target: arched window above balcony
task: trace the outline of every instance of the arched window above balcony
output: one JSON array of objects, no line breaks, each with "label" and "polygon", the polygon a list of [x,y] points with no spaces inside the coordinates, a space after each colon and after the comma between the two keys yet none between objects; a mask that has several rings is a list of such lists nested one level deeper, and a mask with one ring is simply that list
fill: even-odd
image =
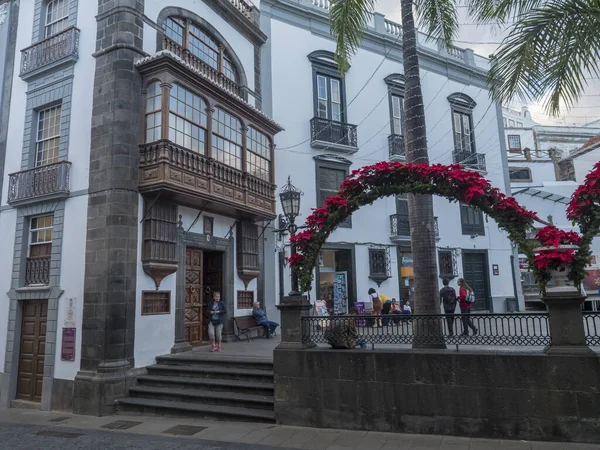
[{"label": "arched window above balcony", "polygon": [[162,25],[165,37],[174,43],[186,50],[192,55],[216,71],[235,83],[243,85],[246,81],[241,79],[236,56],[230,49],[228,45],[200,24],[192,20],[181,17],[169,16],[164,21]]}]

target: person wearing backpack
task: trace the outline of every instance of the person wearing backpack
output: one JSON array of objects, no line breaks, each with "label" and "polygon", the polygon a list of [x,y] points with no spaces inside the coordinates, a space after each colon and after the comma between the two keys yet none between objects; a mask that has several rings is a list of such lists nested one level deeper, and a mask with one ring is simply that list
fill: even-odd
[{"label": "person wearing backpack", "polygon": [[443,287],[440,291],[440,306],[443,306],[444,311],[450,336],[453,336],[454,332],[454,316],[456,308],[457,302],[457,297],[456,292],[454,288],[449,286],[449,279],[445,278],[443,280]]},{"label": "person wearing backpack", "polygon": [[460,306],[461,312],[461,317],[463,326],[463,330],[462,335],[468,335],[469,327],[475,336],[478,332],[477,328],[473,324],[469,316],[471,312],[471,307],[475,300],[473,289],[468,285],[464,279],[459,278],[457,283],[460,289],[458,298]]}]

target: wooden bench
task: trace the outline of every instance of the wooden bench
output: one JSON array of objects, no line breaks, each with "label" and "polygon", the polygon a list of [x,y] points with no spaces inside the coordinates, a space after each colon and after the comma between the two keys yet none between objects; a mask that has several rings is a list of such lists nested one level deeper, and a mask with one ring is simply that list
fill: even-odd
[{"label": "wooden bench", "polygon": [[233,321],[238,331],[236,337],[241,340],[241,335],[245,336],[250,342],[250,333],[255,330],[264,329],[264,327],[257,325],[255,320],[253,316],[250,315],[248,316],[233,317]]}]

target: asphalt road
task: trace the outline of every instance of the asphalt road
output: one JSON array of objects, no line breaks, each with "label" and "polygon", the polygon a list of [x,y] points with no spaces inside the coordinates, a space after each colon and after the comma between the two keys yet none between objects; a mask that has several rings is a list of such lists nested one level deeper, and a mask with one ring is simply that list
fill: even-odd
[{"label": "asphalt road", "polygon": [[255,444],[245,444],[210,441],[169,436],[157,436],[105,431],[97,431],[67,428],[54,426],[21,425],[0,423],[0,449],[21,450],[31,450],[35,449],[50,450],[150,450],[247,450],[281,450],[283,447],[274,447]]}]

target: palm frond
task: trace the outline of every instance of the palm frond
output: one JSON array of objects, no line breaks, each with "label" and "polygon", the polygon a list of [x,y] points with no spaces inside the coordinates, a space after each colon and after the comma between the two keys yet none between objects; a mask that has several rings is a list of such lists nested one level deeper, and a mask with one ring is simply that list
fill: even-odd
[{"label": "palm frond", "polygon": [[336,44],[335,59],[338,64],[340,73],[345,74],[349,68],[349,63],[353,55],[357,52],[374,8],[374,0],[332,0],[330,6],[330,25],[331,31],[336,40]]},{"label": "palm frond", "polygon": [[464,0],[464,4],[468,7],[468,15],[480,23],[488,23],[494,21],[504,23],[508,21],[517,19],[531,10],[543,6],[548,0]]},{"label": "palm frond", "polygon": [[578,100],[587,85],[586,77],[590,74],[599,75],[600,40],[592,38],[600,33],[600,7],[588,0],[547,0],[543,6],[531,10],[516,23],[498,51],[489,75],[492,95],[498,101],[505,102],[515,97],[524,101],[543,100],[547,112],[553,115],[558,115],[562,106],[570,107]]},{"label": "palm frond", "polygon": [[448,49],[452,46],[452,42],[458,31],[458,19],[456,7],[456,0],[415,0],[414,5],[419,24],[424,30],[430,39],[441,39]]}]

